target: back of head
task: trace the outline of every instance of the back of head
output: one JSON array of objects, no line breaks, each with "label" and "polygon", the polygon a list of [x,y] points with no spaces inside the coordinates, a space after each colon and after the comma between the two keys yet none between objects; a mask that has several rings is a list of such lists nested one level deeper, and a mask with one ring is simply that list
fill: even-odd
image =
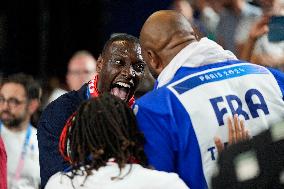
[{"label": "back of head", "polygon": [[154,13],[147,19],[142,28],[140,34],[140,42],[143,47],[150,45],[158,51],[164,49],[162,48],[167,48],[175,46],[184,41],[191,40],[195,39],[195,35],[192,27],[188,20],[180,13],[172,10],[161,10],[163,11],[158,11]]},{"label": "back of head", "polygon": [[152,53],[157,56],[160,62],[164,66],[166,66],[178,52],[190,43],[196,40],[196,35],[190,23],[182,14],[177,12],[173,10],[162,10],[154,13],[147,19],[142,28],[140,34],[140,41],[142,49],[143,57],[149,66],[150,58],[146,55],[154,56],[150,55],[152,51]]},{"label": "back of head", "polygon": [[80,166],[84,166],[88,170],[97,169],[106,165],[106,164],[110,158],[114,158],[119,167],[122,168],[127,163],[131,163],[131,159],[136,159],[141,165],[146,165],[146,160],[143,149],[143,145],[144,141],[142,136],[137,127],[135,117],[132,111],[127,104],[117,97],[106,93],[104,93],[98,97],[85,101],[79,108],[72,125],[71,130],[67,135],[67,139],[70,143],[70,150],[69,154],[70,160],[76,171]]}]

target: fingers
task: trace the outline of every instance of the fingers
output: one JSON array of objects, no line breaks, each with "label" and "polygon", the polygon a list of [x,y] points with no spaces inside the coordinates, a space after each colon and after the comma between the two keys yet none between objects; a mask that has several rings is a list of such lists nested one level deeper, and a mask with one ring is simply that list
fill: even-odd
[{"label": "fingers", "polygon": [[240,122],[240,128],[242,136],[240,137],[245,138],[246,138],[246,131],[244,126],[244,122],[242,119]]},{"label": "fingers", "polygon": [[250,139],[250,136],[248,131],[246,129],[245,135],[245,139]]},{"label": "fingers", "polygon": [[224,145],[219,137],[214,137],[214,141],[219,155],[221,152],[222,150],[223,152],[224,146]]},{"label": "fingers", "polygon": [[240,122],[242,136],[241,140],[246,140],[250,139],[250,136],[248,130],[245,129],[244,122],[242,119]]},{"label": "fingers", "polygon": [[[237,114],[236,114],[232,117],[234,118],[230,117],[228,119],[228,145],[230,145],[236,143],[240,141],[246,140],[250,138],[248,131],[248,130],[245,129],[244,122],[242,119],[241,122]],[[224,145],[219,137],[214,137],[214,139],[215,145],[219,154],[220,154],[223,149],[224,149]]]},{"label": "fingers", "polygon": [[234,143],[234,137],[235,137],[232,121],[230,116],[228,119],[228,137],[229,135],[228,139],[228,143],[229,145],[233,143]]},{"label": "fingers", "polygon": [[241,139],[242,135],[241,130],[239,126],[239,121],[238,116],[236,113],[233,118],[234,120],[234,133],[235,135],[234,142],[236,142]]},{"label": "fingers", "polygon": [[244,122],[243,120],[240,121],[238,116],[236,113],[233,117],[233,121],[232,122],[232,118],[228,118],[228,134],[229,138],[228,139],[228,143],[229,145],[234,143],[248,139],[250,137],[247,130],[245,129]]}]

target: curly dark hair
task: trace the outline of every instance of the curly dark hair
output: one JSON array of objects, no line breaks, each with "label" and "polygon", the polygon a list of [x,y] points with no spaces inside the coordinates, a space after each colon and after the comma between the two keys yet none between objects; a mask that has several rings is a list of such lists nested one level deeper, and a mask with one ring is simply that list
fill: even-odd
[{"label": "curly dark hair", "polygon": [[[87,100],[81,104],[75,116],[71,121],[72,125],[67,133],[65,143],[67,147],[65,151],[69,158],[72,166],[72,179],[75,175],[82,174],[79,168],[83,166],[87,174],[86,178],[90,175],[93,169],[98,170],[100,167],[105,166],[110,158],[114,158],[120,169],[120,170],[128,163],[133,163],[137,162],[141,165],[145,167],[147,166],[147,160],[143,148],[144,142],[144,138],[141,132],[139,132],[134,114],[127,104],[117,97],[110,94],[104,93],[98,97]],[[114,178],[123,178],[120,171],[119,175]],[[128,173],[132,170],[130,169]]]}]

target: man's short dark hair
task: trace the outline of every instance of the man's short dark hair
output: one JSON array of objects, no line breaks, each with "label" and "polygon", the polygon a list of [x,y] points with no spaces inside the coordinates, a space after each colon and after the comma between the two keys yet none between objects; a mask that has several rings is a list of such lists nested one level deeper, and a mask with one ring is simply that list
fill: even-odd
[{"label": "man's short dark hair", "polygon": [[139,39],[136,37],[129,34],[124,33],[120,33],[118,34],[112,35],[107,42],[106,42],[102,51],[102,54],[104,54],[108,48],[113,42],[118,41],[125,41],[132,42],[136,44],[140,44]]},{"label": "man's short dark hair", "polygon": [[3,80],[2,86],[5,84],[10,83],[14,83],[22,85],[24,87],[26,94],[28,100],[36,99],[40,99],[41,97],[41,87],[39,83],[30,75],[29,75],[22,73],[18,73],[10,75],[8,77]]}]

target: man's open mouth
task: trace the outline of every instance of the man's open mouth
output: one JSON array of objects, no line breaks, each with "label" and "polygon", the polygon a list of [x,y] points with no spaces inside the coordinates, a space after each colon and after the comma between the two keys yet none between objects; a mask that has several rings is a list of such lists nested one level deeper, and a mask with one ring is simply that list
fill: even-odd
[{"label": "man's open mouth", "polygon": [[118,97],[124,101],[128,100],[130,94],[131,88],[132,86],[129,84],[122,82],[118,82],[114,84],[112,84],[111,89],[111,94],[112,94]]}]

